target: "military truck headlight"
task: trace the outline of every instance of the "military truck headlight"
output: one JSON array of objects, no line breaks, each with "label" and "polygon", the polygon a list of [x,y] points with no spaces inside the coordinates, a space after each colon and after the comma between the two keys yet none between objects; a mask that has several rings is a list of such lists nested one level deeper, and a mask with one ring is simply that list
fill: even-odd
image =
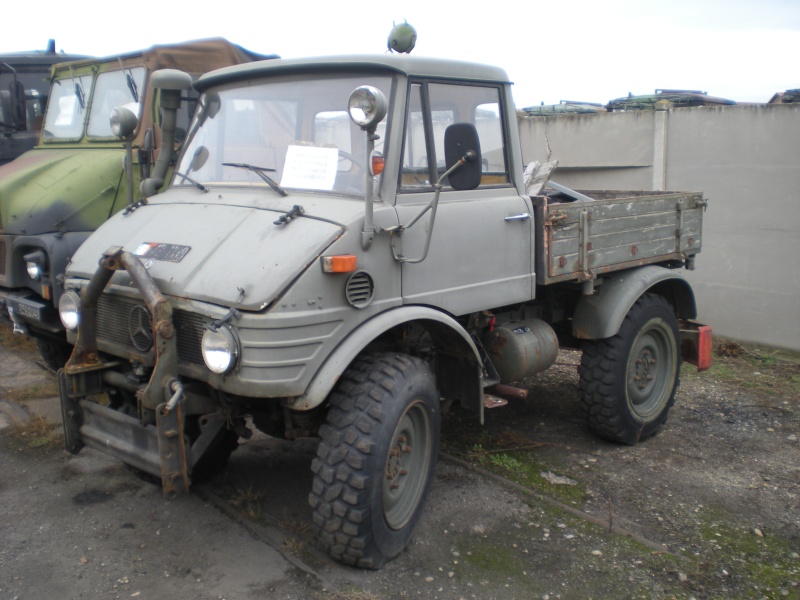
[{"label": "military truck headlight", "polygon": [[113,134],[120,138],[127,138],[133,133],[138,125],[138,117],[134,112],[125,106],[121,106],[112,110],[110,118],[110,128]]},{"label": "military truck headlight", "polygon": [[44,252],[38,249],[37,251],[24,255],[23,259],[24,259],[28,275],[32,280],[39,281],[45,273],[46,267],[46,257]]},{"label": "military truck headlight", "polygon": [[348,110],[351,120],[363,130],[374,130],[387,113],[387,102],[385,97],[380,90],[372,86],[365,85],[357,88],[351,94],[348,103]]},{"label": "military truck headlight", "polygon": [[213,331],[207,329],[203,334],[201,347],[203,358],[208,368],[213,372],[219,374],[224,374],[230,371],[235,364],[239,353],[239,347],[236,338],[230,329],[226,326],[222,326]]},{"label": "military truck headlight", "polygon": [[67,330],[74,331],[77,329],[80,318],[80,298],[76,292],[72,291],[66,291],[61,297],[59,301],[59,315],[62,323]]}]

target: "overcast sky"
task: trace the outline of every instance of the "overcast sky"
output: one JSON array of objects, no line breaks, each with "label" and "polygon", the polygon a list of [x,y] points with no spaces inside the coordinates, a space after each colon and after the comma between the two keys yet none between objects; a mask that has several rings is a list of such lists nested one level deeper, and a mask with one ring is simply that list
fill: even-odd
[{"label": "overcast sky", "polygon": [[514,97],[518,107],[569,100],[604,103],[624,95],[653,93],[655,89],[691,89],[742,102],[766,102],[775,92],[799,88],[800,0],[534,0],[467,1],[445,0],[405,0],[401,2],[367,2],[319,0],[201,2],[142,0],[124,3],[93,0],[74,2],[46,0],[36,3],[15,0],[4,7],[0,53],[45,48],[48,38],[55,38],[58,51],[104,56],[131,51],[157,44],[220,36],[254,51],[290,57],[384,52],[392,23],[407,20],[419,33],[414,55],[462,59],[504,67],[514,84]]}]

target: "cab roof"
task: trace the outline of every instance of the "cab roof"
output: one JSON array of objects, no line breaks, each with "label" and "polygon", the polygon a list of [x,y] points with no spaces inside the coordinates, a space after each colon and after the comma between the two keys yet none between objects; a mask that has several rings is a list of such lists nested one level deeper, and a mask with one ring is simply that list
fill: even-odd
[{"label": "cab roof", "polygon": [[328,73],[332,71],[351,72],[355,71],[396,73],[412,77],[503,83],[510,83],[506,73],[502,68],[468,62],[454,60],[411,56],[404,54],[386,54],[375,55],[350,55],[271,60],[227,67],[208,73],[199,78],[195,85],[198,90],[203,91],[213,86],[258,78],[298,73],[323,71]]}]

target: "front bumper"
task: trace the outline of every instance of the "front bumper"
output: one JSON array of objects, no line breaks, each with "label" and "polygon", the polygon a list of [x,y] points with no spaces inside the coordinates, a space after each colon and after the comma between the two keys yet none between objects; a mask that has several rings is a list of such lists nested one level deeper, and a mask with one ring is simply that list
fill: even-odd
[{"label": "front bumper", "polygon": [[52,303],[37,296],[29,291],[8,290],[0,289],[0,317],[11,322],[16,332],[28,334],[38,337],[52,337],[52,335],[63,335],[64,330],[59,318],[57,310]]},{"label": "front bumper", "polygon": [[[96,272],[81,295],[80,320],[74,352],[64,368],[58,372],[66,446],[69,452],[76,453],[85,445],[104,452],[148,473],[161,476],[165,493],[186,492],[190,485],[189,471],[202,454],[202,449],[226,422],[221,417],[203,432],[190,448],[185,435],[182,403],[185,397],[177,372],[177,346],[171,306],[158,289],[154,281],[136,256],[119,248],[112,248],[105,253]],[[97,350],[97,302],[116,270],[125,270],[134,282],[151,313],[155,360],[150,380],[144,385],[133,384],[114,369],[121,364],[117,361],[104,362]],[[121,384],[136,394],[139,416],[155,414],[155,424],[122,413],[94,401]]]}]

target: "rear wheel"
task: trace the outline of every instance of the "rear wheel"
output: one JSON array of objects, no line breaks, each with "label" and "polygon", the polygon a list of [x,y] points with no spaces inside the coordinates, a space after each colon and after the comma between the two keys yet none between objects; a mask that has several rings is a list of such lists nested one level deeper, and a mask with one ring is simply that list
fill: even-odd
[{"label": "rear wheel", "polygon": [[653,294],[644,294],[629,311],[617,335],[611,338],[585,343],[579,372],[582,404],[590,428],[605,439],[628,444],[633,444],[658,432],[665,424],[679,384],[679,373],[681,361],[678,323],[673,310],[663,297]]},{"label": "rear wheel", "polygon": [[313,521],[321,546],[333,557],[347,564],[376,570],[407,547],[420,516],[432,481],[438,448],[440,423],[439,398],[433,376],[423,361],[406,355],[382,353],[367,356],[357,361],[343,376],[331,397],[326,423],[320,429],[321,440],[317,456],[312,464],[314,479],[309,501],[314,511]]}]

